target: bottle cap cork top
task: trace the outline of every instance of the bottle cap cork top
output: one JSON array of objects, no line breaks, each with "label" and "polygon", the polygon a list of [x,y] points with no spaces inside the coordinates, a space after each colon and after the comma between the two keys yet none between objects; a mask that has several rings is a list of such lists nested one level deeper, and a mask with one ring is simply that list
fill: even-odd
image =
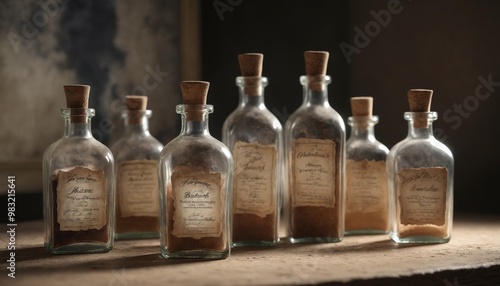
[{"label": "bottle cap cork top", "polygon": [[209,87],[209,82],[201,81],[182,81],[180,85],[181,85],[181,89],[183,97],[184,104],[189,105],[205,105]]},{"label": "bottle cap cork top", "polygon": [[434,90],[424,89],[412,89],[408,91],[408,96],[410,111],[413,112],[429,112],[430,110],[433,91]]},{"label": "bottle cap cork top", "polygon": [[328,63],[329,53],[325,51],[306,51],[304,54],[305,59],[306,75],[310,76],[325,75],[326,75],[327,67]]},{"label": "bottle cap cork top", "polygon": [[262,74],[263,58],[263,54],[259,53],[244,53],[246,54],[242,54],[238,55],[238,59],[242,77],[243,76],[255,76],[260,77]]},{"label": "bottle cap cork top", "polygon": [[147,96],[139,95],[129,95],[125,96],[125,102],[128,110],[146,110],[147,106],[147,102],[148,100]]},{"label": "bottle cap cork top", "polygon": [[89,96],[90,90],[90,86],[88,85],[64,85],[64,89],[65,95],[66,96],[67,108],[88,108]]},{"label": "bottle cap cork top", "polygon": [[372,116],[373,104],[373,98],[371,97],[365,96],[367,97],[352,97],[351,100],[351,107],[353,116]]}]

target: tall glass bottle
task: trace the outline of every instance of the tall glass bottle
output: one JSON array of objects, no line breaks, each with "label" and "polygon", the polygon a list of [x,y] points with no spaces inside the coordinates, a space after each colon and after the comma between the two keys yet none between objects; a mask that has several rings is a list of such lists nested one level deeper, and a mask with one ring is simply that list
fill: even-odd
[{"label": "tall glass bottle", "polygon": [[264,101],[264,89],[268,82],[266,77],[261,77],[263,55],[250,53],[238,55],[242,76],[236,78],[236,84],[239,88],[240,98],[239,106],[228,116],[223,125],[222,140],[232,152],[234,160],[233,193],[233,246],[255,245],[259,246],[274,245],[280,241],[278,232],[280,205],[279,201],[283,145],[282,132],[282,127],[279,121],[266,107]]},{"label": "tall glass bottle", "polygon": [[122,112],[122,116],[125,122],[125,132],[122,136],[111,148],[115,158],[116,168],[116,208],[115,239],[154,238],[159,237],[159,230],[158,199],[159,195],[158,176],[158,161],[163,145],[149,133],[148,122],[152,114],[152,110],[147,110],[147,96],[133,96],[129,95],[125,97],[127,109]]},{"label": "tall glass bottle", "polygon": [[328,52],[305,51],[306,76],[301,76],[300,81],[303,86],[304,94],[303,104],[287,119],[285,128],[286,160],[288,179],[289,205],[289,238],[292,243],[313,242],[338,242],[342,240],[344,233],[344,202],[345,142],[345,126],[342,118],[330,105],[328,100],[327,85],[331,82],[331,78],[326,73],[328,58]]},{"label": "tall glass bottle", "polygon": [[193,81],[182,81],[181,86],[184,100],[184,104],[177,106],[177,111],[182,117],[182,129],[180,135],[167,144],[162,151],[159,162],[160,192],[160,247],[162,255],[167,258],[211,258],[216,259],[225,258],[230,254],[231,244],[231,195],[233,164],[232,156],[228,148],[210,135],[208,127],[208,114],[213,112],[213,106],[205,104],[209,82]]},{"label": "tall glass bottle", "polygon": [[43,164],[44,209],[45,231],[45,247],[50,254],[109,252],[113,246],[114,204],[114,157],[108,148],[92,137],[90,120],[95,114],[94,109],[88,108],[88,101],[90,86],[84,85],[64,85],[68,108],[62,109],[61,113],[65,121],[65,127],[63,137],[48,147],[44,153]]},{"label": "tall glass bottle", "polygon": [[437,113],[430,110],[432,90],[413,89],[408,92],[408,97],[410,105],[410,112],[405,112],[404,116],[408,123],[408,136],[392,148],[387,158],[390,198],[390,206],[392,221],[391,238],[397,243],[444,243],[449,241],[451,237],[453,208],[453,194],[454,162],[452,152],[434,137],[432,129],[432,122],[437,119]]},{"label": "tall glass bottle", "polygon": [[345,230],[346,234],[365,234],[388,233],[388,222],[389,215],[388,206],[387,176],[386,167],[386,158],[389,151],[387,147],[381,143],[375,138],[374,127],[378,122],[378,116],[372,115],[373,103],[373,97],[352,97],[351,104],[353,116],[348,118],[348,122],[351,127],[351,133],[346,145],[346,199]]}]

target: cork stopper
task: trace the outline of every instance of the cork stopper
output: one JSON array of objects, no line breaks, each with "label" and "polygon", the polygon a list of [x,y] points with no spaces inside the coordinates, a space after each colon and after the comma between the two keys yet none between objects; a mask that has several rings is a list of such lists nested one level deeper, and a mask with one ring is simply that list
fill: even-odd
[{"label": "cork stopper", "polygon": [[139,95],[126,95],[125,98],[125,103],[128,110],[128,123],[134,125],[138,125],[142,124],[142,119],[145,111],[147,107],[147,100],[148,100],[147,96]]},{"label": "cork stopper", "polygon": [[148,100],[147,96],[139,95],[126,95],[125,97],[126,101],[126,105],[128,110],[140,110],[142,111],[146,110],[147,106],[147,100]]},{"label": "cork stopper", "polygon": [[434,90],[422,89],[412,89],[408,91],[408,96],[410,111],[413,112],[429,112],[430,110],[431,102],[433,91]]},{"label": "cork stopper", "polygon": [[65,85],[63,86],[66,99],[67,107],[71,109],[76,109],[71,111],[70,122],[75,123],[85,123],[87,119],[86,116],[86,111],[83,109],[87,109],[89,100],[90,86],[88,85],[79,85],[76,84],[72,85]]},{"label": "cork stopper", "polygon": [[242,76],[255,76],[260,77],[262,73],[263,59],[263,54],[259,53],[244,53],[246,54],[242,54],[238,55],[238,59]]},{"label": "cork stopper", "polygon": [[262,74],[263,58],[263,54],[259,53],[247,53],[238,55],[238,59],[241,72],[241,74],[244,78],[244,94],[254,96],[258,96],[262,94],[262,88],[260,85],[260,78]]},{"label": "cork stopper", "polygon": [[186,119],[192,121],[202,121],[203,119],[202,106],[205,105],[209,87],[209,82],[201,81],[182,81],[180,85],[183,97],[183,101],[185,105],[189,105],[190,106],[185,108],[190,112],[186,112]]},{"label": "cork stopper", "polygon": [[307,51],[304,53],[305,61],[306,75],[311,76],[315,76],[319,75],[322,76],[326,75],[326,72],[328,63],[329,53],[325,51]]},{"label": "cork stopper", "polygon": [[[304,51],[305,62],[306,76],[326,76],[327,67],[328,63],[329,53],[325,51]],[[307,85],[311,90],[318,91],[322,91],[322,83],[317,81],[312,81]]]},{"label": "cork stopper", "polygon": [[371,97],[352,97],[351,100],[351,107],[353,116],[357,116],[370,117],[372,116],[373,102],[373,98]]},{"label": "cork stopper", "polygon": [[[408,95],[409,107],[411,112],[430,112],[431,102],[432,98],[433,90],[423,89],[412,89],[408,91]],[[414,122],[413,124],[415,128],[424,128],[428,126],[428,119],[427,114],[423,114],[422,116],[418,116],[414,118]]]}]

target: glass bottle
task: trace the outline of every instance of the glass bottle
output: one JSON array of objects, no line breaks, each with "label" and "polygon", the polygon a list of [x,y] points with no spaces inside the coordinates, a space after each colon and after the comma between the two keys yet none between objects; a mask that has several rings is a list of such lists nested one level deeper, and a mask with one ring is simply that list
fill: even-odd
[{"label": "glass bottle", "polygon": [[126,103],[127,109],[121,113],[125,123],[125,133],[111,148],[115,158],[116,166],[116,208],[115,239],[155,238],[159,236],[158,199],[159,194],[158,177],[158,161],[163,145],[149,133],[148,122],[153,112],[147,109],[147,96],[126,96]]},{"label": "glass bottle", "polygon": [[391,149],[387,159],[389,180],[390,206],[392,221],[391,238],[397,243],[447,243],[451,237],[453,205],[454,160],[451,151],[434,137],[432,127],[432,122],[437,119],[437,112],[429,111],[432,94],[432,90],[411,89],[408,93],[410,104],[410,112],[405,112],[404,117],[408,122],[408,134],[406,138],[397,144]]},{"label": "glass bottle", "polygon": [[44,217],[45,223],[45,247],[49,253],[56,254],[109,252],[113,246],[114,204],[114,157],[108,148],[92,137],[90,120],[95,114],[94,109],[88,108],[88,99],[90,87],[85,85],[65,85],[65,90],[68,108],[64,108],[61,112],[65,122],[64,136],[48,147],[45,152],[43,158]]},{"label": "glass bottle", "polygon": [[285,125],[285,144],[289,199],[289,238],[292,243],[313,242],[338,242],[342,240],[344,233],[344,196],[345,184],[344,180],[345,164],[345,126],[342,118],[330,105],[328,99],[327,86],[331,81],[330,76],[325,75],[328,58],[328,52],[305,52],[306,68],[306,76],[301,76],[300,81],[303,86],[304,98],[302,105],[290,116]]},{"label": "glass bottle", "polygon": [[375,138],[374,127],[379,121],[378,116],[372,115],[373,97],[352,97],[351,102],[353,116],[348,118],[348,122],[351,127],[351,132],[350,137],[346,143],[346,197],[345,234],[368,234],[387,233],[389,224],[388,221],[389,216],[388,205],[389,201],[387,187],[386,157],[389,151],[387,147],[380,142]]},{"label": "glass bottle", "polygon": [[261,77],[262,62],[263,54],[243,54],[238,56],[243,76],[236,77],[236,84],[239,88],[240,100],[239,106],[227,117],[223,125],[222,140],[232,153],[234,160],[233,191],[233,246],[244,246],[248,245],[261,246],[276,245],[279,241],[279,235],[278,231],[280,206],[280,186],[283,145],[282,132],[282,127],[279,121],[266,107],[264,101],[264,89],[268,82],[266,77]]},{"label": "glass bottle", "polygon": [[225,145],[211,136],[208,127],[208,114],[213,112],[213,106],[205,104],[209,83],[198,81],[182,81],[181,86],[185,104],[177,105],[176,111],[182,116],[182,127],[180,135],[167,144],[162,151],[159,162],[160,192],[160,235],[161,253],[166,258],[205,258],[216,259],[225,258],[230,254],[231,244],[231,194],[233,165],[231,153]]}]

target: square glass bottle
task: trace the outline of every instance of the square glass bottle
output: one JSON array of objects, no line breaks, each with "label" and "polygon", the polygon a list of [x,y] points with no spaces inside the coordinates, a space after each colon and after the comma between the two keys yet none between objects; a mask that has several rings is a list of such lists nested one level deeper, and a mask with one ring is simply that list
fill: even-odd
[{"label": "square glass bottle", "polygon": [[386,158],[389,151],[387,147],[380,142],[375,138],[374,127],[378,122],[378,116],[372,115],[373,103],[373,97],[351,97],[352,116],[348,118],[348,122],[351,127],[351,133],[346,145],[346,199],[345,230],[346,234],[368,234],[387,233],[389,225],[388,221],[389,217],[388,205],[387,176]]},{"label": "square glass bottle", "polygon": [[300,77],[300,81],[303,86],[303,103],[288,119],[285,126],[285,140],[286,164],[288,179],[288,208],[289,218],[288,225],[289,239],[292,243],[323,242],[338,242],[342,240],[344,234],[345,148],[345,126],[342,117],[329,105],[327,86],[331,81],[330,76],[326,75],[326,71],[328,60],[328,52],[318,51],[306,51],[304,55],[306,64],[306,75]]},{"label": "square glass bottle", "polygon": [[166,258],[183,258],[222,259],[229,256],[231,247],[231,217],[233,160],[231,153],[225,145],[210,135],[208,127],[208,114],[213,112],[213,107],[205,104],[209,83],[198,81],[182,81],[181,86],[184,100],[184,104],[178,105],[176,111],[182,115],[182,127],[180,135],[172,140],[164,147],[159,160],[160,198],[160,246],[161,254]]},{"label": "square glass bottle", "polygon": [[84,85],[65,85],[64,89],[66,96],[67,108],[61,110],[65,123],[64,133],[63,137],[49,146],[44,153],[43,164],[44,211],[45,231],[45,247],[49,253],[57,254],[109,252],[113,247],[114,205],[114,159],[110,150],[92,136],[90,120],[95,114],[94,109],[88,108],[88,102],[90,86]]},{"label": "square glass bottle", "polygon": [[249,53],[238,55],[242,76],[236,77],[236,84],[239,88],[240,100],[239,106],[227,117],[223,125],[222,140],[232,152],[234,161],[233,192],[233,246],[270,246],[279,243],[280,193],[281,184],[283,143],[282,132],[282,127],[279,121],[266,107],[264,101],[264,88],[268,85],[267,77],[261,77],[263,54]]},{"label": "square glass bottle", "polygon": [[408,134],[406,138],[397,144],[391,149],[387,158],[392,226],[390,233],[391,238],[397,243],[447,243],[451,238],[453,211],[453,195],[454,161],[451,151],[434,137],[431,123],[437,119],[437,113],[430,110],[431,100],[433,91],[424,89],[412,89],[407,93],[411,112],[405,112],[404,117],[408,122]]},{"label": "square glass bottle", "polygon": [[125,100],[127,109],[121,113],[125,123],[125,132],[111,148],[115,158],[116,172],[116,210],[115,239],[159,238],[159,220],[158,199],[159,195],[158,162],[163,146],[149,131],[149,119],[152,115],[152,111],[147,109],[147,96],[126,95]]}]

